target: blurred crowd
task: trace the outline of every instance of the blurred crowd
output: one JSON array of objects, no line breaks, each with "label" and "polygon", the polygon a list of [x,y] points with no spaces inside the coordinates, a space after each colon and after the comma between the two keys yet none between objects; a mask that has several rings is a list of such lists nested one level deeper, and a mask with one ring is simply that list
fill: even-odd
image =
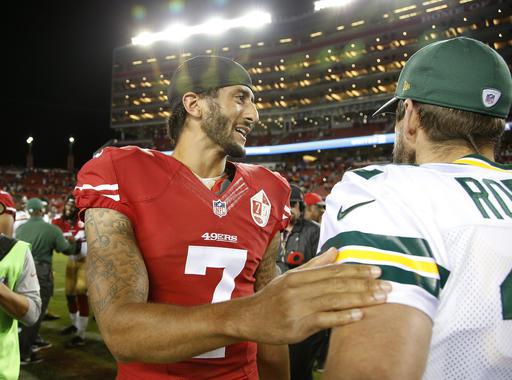
[{"label": "blurred crowd", "polygon": [[0,167],[0,188],[12,195],[16,203],[17,210],[21,209],[21,202],[26,202],[28,198],[38,197],[46,203],[49,221],[62,212],[66,195],[72,191],[76,181],[75,174],[62,169],[33,169],[29,170],[15,167]]}]

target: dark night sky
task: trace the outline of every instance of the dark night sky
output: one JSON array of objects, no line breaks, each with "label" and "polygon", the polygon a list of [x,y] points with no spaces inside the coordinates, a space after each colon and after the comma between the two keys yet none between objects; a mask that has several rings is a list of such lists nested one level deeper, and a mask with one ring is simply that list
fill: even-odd
[{"label": "dark night sky", "polygon": [[[116,135],[109,127],[112,52],[114,47],[127,44],[142,26],[157,31],[163,25],[178,19],[194,24],[204,21],[209,12],[214,11],[226,16],[237,15],[256,4],[276,15],[291,12],[299,12],[312,7],[313,1],[245,1],[239,0],[151,1],[109,0],[73,1],[58,1],[17,2],[9,13],[4,11],[3,33],[4,101],[0,166],[12,165],[23,166],[28,148],[25,141],[30,134],[34,137],[33,153],[36,167],[65,167],[69,136],[74,136],[76,140],[74,148],[76,165],[81,165],[90,158],[94,150]],[[136,17],[135,6],[141,6],[146,10],[145,17]]]}]

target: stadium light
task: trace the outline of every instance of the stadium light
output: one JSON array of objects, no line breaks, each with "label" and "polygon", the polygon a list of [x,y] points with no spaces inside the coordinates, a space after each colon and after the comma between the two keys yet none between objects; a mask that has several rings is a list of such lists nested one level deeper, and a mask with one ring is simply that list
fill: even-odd
[{"label": "stadium light", "polygon": [[186,26],[182,24],[173,24],[163,31],[155,33],[143,32],[132,38],[132,45],[149,45],[155,42],[160,41],[180,42],[194,35],[203,34],[218,35],[230,29],[243,27],[253,29],[261,27],[272,22],[272,18],[269,13],[262,11],[252,11],[240,17],[232,19],[224,19],[217,17],[211,19],[201,24],[193,26]]},{"label": "stadium light", "polygon": [[158,41],[160,40],[164,40],[172,42],[180,42],[186,39],[190,34],[190,28],[185,25],[180,23],[177,23],[170,26],[162,32],[154,34],[153,40],[152,42]]},{"label": "stadium light", "polygon": [[237,26],[250,28],[254,29],[259,28],[263,26],[272,22],[272,18],[270,14],[266,12],[262,11],[253,11],[239,18],[234,20]]},{"label": "stadium light", "polygon": [[67,160],[67,167],[68,171],[73,172],[74,168],[74,164],[73,147],[75,140],[76,139],[72,136],[71,135],[68,139],[69,144],[68,146],[69,148]]},{"label": "stadium light", "polygon": [[148,32],[143,32],[136,36],[137,37],[132,38],[132,44],[137,45],[141,45],[146,46],[151,44],[156,41],[155,40],[155,35],[157,34],[153,34]]},{"label": "stadium light", "polygon": [[196,34],[202,34],[219,35],[231,28],[232,21],[223,19],[219,17],[214,17],[204,23],[197,26],[195,30]]},{"label": "stadium light", "polygon": [[323,9],[334,7],[338,7],[346,5],[352,1],[353,0],[320,0],[314,2],[314,12],[319,11]]}]

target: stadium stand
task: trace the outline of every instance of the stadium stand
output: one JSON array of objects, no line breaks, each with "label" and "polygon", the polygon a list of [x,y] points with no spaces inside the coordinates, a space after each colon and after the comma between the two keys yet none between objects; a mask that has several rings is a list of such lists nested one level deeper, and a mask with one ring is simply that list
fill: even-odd
[{"label": "stadium stand", "polygon": [[136,145],[164,150],[172,149],[165,137],[165,124],[170,111],[166,103],[166,88],[170,82],[170,75],[177,66],[189,57],[200,54],[217,54],[233,58],[248,68],[253,78],[257,108],[260,113],[260,123],[249,140],[252,146],[283,144],[293,142],[389,132],[392,127],[391,120],[383,118],[371,121],[368,116],[393,93],[396,80],[408,57],[421,46],[442,39],[463,35],[479,39],[494,47],[508,62],[512,62],[511,2],[496,0],[444,0],[424,1],[412,0],[398,4],[394,2],[372,2],[369,8],[366,2],[351,2],[341,9],[332,8],[277,20],[261,30],[255,31],[238,30],[218,38],[195,38],[193,43],[175,44],[167,42],[155,42],[151,46],[127,45],[114,49],[111,127],[120,133],[122,139],[110,145]]},{"label": "stadium stand", "polygon": [[0,168],[0,187],[12,195],[16,195],[25,196],[29,198],[35,197],[47,199],[50,205],[50,211],[57,213],[61,212],[66,195],[71,192],[76,182],[75,174],[61,169],[37,169],[29,170],[11,167],[9,168]]}]

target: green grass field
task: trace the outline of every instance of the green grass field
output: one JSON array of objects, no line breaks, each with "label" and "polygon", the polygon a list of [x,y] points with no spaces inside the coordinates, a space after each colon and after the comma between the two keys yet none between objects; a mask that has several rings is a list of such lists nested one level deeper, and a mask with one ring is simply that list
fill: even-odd
[{"label": "green grass field", "polygon": [[[64,292],[64,279],[67,257],[60,254],[54,254],[53,267],[55,278],[55,291],[48,310],[55,314],[61,318],[53,321],[44,321],[40,331],[41,336],[52,343],[52,348],[39,351],[38,355],[44,358],[44,362],[21,367],[20,380],[65,380],[78,379],[82,380],[115,379],[116,371],[115,361],[107,349],[102,340],[95,322],[91,317],[87,331],[86,338],[87,342],[85,346],[71,349],[65,348],[65,344],[70,338],[59,335],[59,332],[70,324],[68,314]],[[321,375],[315,372],[313,380],[321,380]]]}]

